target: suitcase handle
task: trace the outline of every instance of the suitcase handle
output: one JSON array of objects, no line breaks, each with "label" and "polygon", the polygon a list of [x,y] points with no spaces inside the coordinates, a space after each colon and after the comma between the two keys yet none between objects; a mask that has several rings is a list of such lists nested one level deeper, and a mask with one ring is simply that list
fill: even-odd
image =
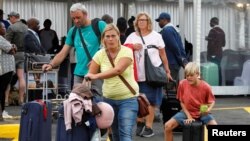
[{"label": "suitcase handle", "polygon": [[47,72],[44,72],[43,75],[44,79],[43,84],[43,96],[42,97],[43,101],[48,100],[48,81]]},{"label": "suitcase handle", "polygon": [[84,77],[84,80],[82,84],[83,84],[89,88],[90,90],[91,88],[91,79],[88,77]]},{"label": "suitcase handle", "polygon": [[[174,93],[175,92],[176,93],[177,90],[177,81],[176,80],[170,80],[170,82],[172,82],[174,84],[174,87],[176,90],[168,90],[167,86],[166,86],[166,95],[167,95],[167,97],[169,97],[169,92],[173,92]],[[167,85],[168,85],[168,84]]]}]

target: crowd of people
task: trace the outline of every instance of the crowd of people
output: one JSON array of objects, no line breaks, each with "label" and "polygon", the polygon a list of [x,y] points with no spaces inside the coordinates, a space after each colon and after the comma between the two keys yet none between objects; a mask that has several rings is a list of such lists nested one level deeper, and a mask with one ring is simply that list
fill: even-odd
[{"label": "crowd of people", "polygon": [[[26,20],[20,18],[20,13],[13,11],[8,14],[8,20],[3,19],[3,14],[4,14],[3,10],[0,10],[1,34],[2,39],[1,42],[1,71],[1,85],[1,95],[0,93],[1,109],[2,109],[1,116],[9,117],[8,113],[5,109],[5,106],[9,106],[9,101],[8,99],[10,94],[13,89],[17,89],[19,97],[18,102],[19,105],[22,105],[25,101],[26,84],[25,79],[25,53],[47,54],[53,54],[55,50],[59,48],[59,42],[56,31],[55,31],[50,28],[52,23],[50,19],[46,19],[44,22],[44,28],[40,30],[40,22],[38,18],[32,17]],[[7,61],[6,62],[6,55],[14,58]],[[15,88],[16,83],[19,85]],[[8,75],[7,79],[4,78]]]},{"label": "crowd of people", "polygon": [[[195,120],[200,120],[205,124],[217,124],[210,112],[214,105],[215,100],[210,87],[205,81],[199,79],[200,74],[198,65],[193,62],[188,62],[184,46],[177,29],[171,22],[171,17],[169,13],[160,13],[159,17],[155,20],[163,30],[160,32],[155,31],[152,26],[154,21],[147,12],[141,12],[127,20],[123,17],[118,18],[115,26],[112,16],[105,14],[97,24],[98,29],[101,34],[100,40],[91,26],[92,22],[88,15],[88,11],[84,5],[80,3],[74,3],[70,9],[70,17],[75,25],[68,31],[65,42],[60,52],[56,54],[49,64],[45,64],[41,67],[44,71],[48,71],[60,65],[70,52],[74,51],[76,61],[73,76],[73,84],[78,84],[83,82],[86,77],[92,80],[103,80],[102,87],[103,100],[113,107],[115,115],[113,123],[109,131],[111,140],[118,141],[133,141],[133,127],[137,125],[136,132],[136,136],[146,137],[150,137],[154,136],[153,124],[155,111],[161,105],[163,92],[164,87],[154,87],[148,84],[146,80],[144,51],[149,46],[156,46],[157,49],[149,49],[148,53],[153,64],[163,64],[168,81],[175,80],[179,83],[177,90],[177,98],[181,104],[182,110],[165,123],[164,130],[166,141],[173,141],[172,130],[178,126],[188,123]],[[48,18],[44,22],[44,28],[40,30],[39,19],[32,17],[28,19],[26,24],[21,22],[19,13],[15,12],[11,12],[8,16],[10,24],[4,37],[4,27],[9,26],[2,20],[0,27],[0,38],[1,60],[8,57],[8,70],[5,64],[1,64],[2,69],[0,83],[6,85],[0,85],[4,89],[1,89],[0,98],[2,110],[4,110],[5,104],[5,94],[8,89],[8,85],[6,77],[9,83],[15,72],[18,78],[19,100],[20,104],[24,103],[25,86],[24,75],[24,53],[52,53],[59,47],[58,38],[55,31],[50,28],[52,23]],[[143,118],[137,118],[138,106],[137,97],[140,93],[144,93],[147,97],[150,103],[149,110],[149,115]],[[199,106],[202,104],[208,104],[208,109],[203,113],[199,113]],[[185,70],[185,79],[179,80],[179,71],[182,66]],[[121,77],[125,78],[130,84],[135,93],[134,95],[121,79]],[[192,96],[193,90],[200,92]],[[174,89],[170,84],[169,86],[167,89]],[[194,105],[189,103],[193,101],[197,102]]]}]

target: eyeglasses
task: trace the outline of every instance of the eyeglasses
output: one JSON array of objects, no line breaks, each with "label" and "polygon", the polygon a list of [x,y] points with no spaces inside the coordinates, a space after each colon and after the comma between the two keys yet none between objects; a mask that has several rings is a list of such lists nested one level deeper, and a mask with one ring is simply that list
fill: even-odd
[{"label": "eyeglasses", "polygon": [[139,22],[148,21],[148,19],[138,19]]},{"label": "eyeglasses", "polygon": [[117,35],[106,35],[103,37],[107,39],[112,38],[112,39],[117,37],[115,36]]}]

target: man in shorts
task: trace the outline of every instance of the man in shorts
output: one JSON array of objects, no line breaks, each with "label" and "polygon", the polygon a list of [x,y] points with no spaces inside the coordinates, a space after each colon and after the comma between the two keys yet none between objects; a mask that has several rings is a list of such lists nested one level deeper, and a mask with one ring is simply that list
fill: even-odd
[{"label": "man in shorts", "polygon": [[19,87],[18,85],[19,91],[19,103],[20,105],[24,102],[25,86],[24,69],[24,62],[25,58],[24,51],[24,36],[26,32],[28,29],[28,27],[20,21],[20,17],[19,13],[13,11],[8,14],[8,16],[11,23],[6,32],[5,38],[12,44],[15,44],[17,48],[17,51],[15,55],[14,54],[16,66],[16,71],[18,79],[18,81]]}]

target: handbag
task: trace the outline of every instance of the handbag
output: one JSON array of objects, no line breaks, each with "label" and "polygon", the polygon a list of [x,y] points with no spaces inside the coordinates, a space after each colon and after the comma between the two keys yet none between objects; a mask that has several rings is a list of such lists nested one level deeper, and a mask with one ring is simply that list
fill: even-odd
[{"label": "handbag", "polygon": [[[148,115],[149,115],[149,108],[150,104],[145,94],[142,93],[141,92],[137,98],[138,103],[139,107],[137,116],[140,118],[144,117]],[[136,94],[135,90],[132,87],[126,80],[123,76],[119,75],[118,76],[122,81],[134,95]],[[114,67],[114,63],[110,55],[106,49],[106,51],[107,55],[109,60],[113,67]]]},{"label": "handbag", "polygon": [[137,116],[140,118],[144,117],[148,115],[149,115],[149,108],[148,108],[150,104],[145,94],[141,93],[140,93],[137,99],[138,101],[139,108]]},{"label": "handbag", "polygon": [[[165,70],[162,63],[160,66],[156,67],[152,64],[151,60],[148,53],[148,49],[159,49],[154,45],[148,45],[147,48],[144,53],[145,57],[145,69],[146,81],[150,86],[157,87],[161,87],[166,86],[167,82],[168,82],[167,77],[166,71]],[[142,36],[141,37],[141,32],[139,32],[141,38],[144,45],[145,45],[145,42]]]}]

